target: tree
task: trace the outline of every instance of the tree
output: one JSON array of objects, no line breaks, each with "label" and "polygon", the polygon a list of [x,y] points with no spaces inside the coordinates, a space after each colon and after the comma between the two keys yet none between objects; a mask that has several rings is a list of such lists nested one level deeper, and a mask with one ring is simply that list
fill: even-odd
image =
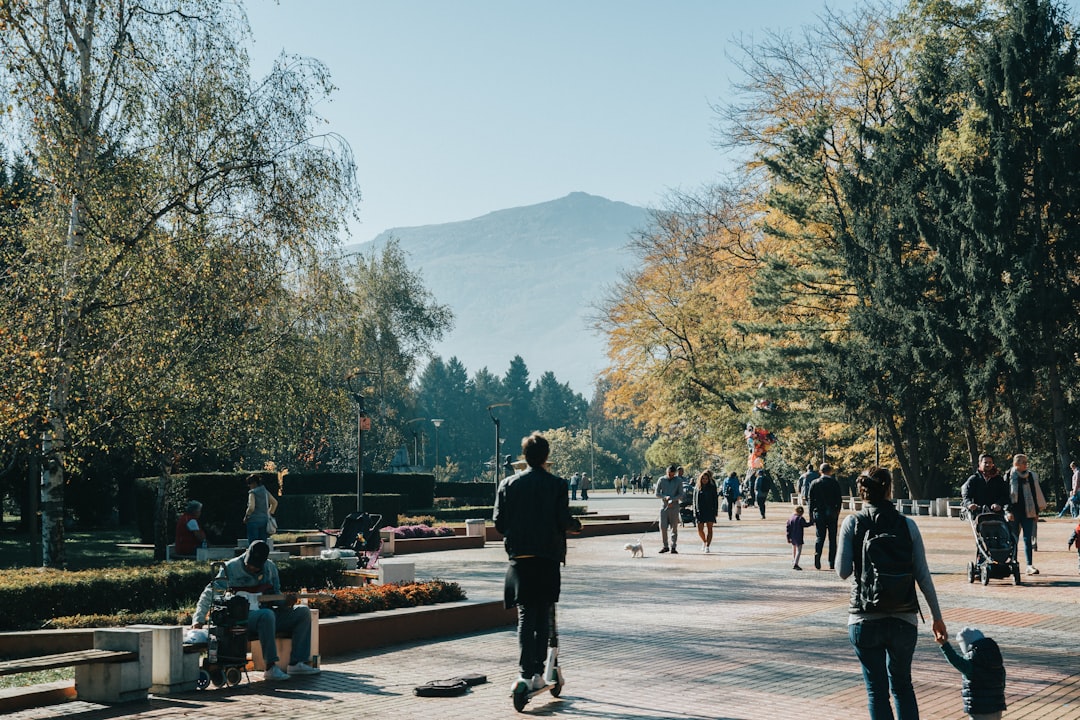
[{"label": "tree", "polygon": [[[316,62],[281,59],[263,82],[251,83],[245,54],[246,22],[233,5],[215,0],[86,0],[17,1],[0,4],[5,83],[12,89],[13,117],[24,128],[45,191],[38,211],[23,228],[26,249],[11,298],[34,288],[41,296],[38,314],[26,324],[35,334],[16,359],[23,364],[42,363],[46,383],[32,403],[46,423],[41,437],[44,564],[62,567],[65,466],[115,418],[93,417],[92,409],[123,407],[128,417],[148,417],[169,405],[158,401],[162,381],[191,358],[163,353],[137,357],[129,343],[133,337],[165,350],[176,334],[194,328],[187,316],[180,327],[139,326],[128,321],[130,311],[153,300],[163,304],[173,286],[168,270],[188,268],[180,287],[190,296],[233,288],[218,301],[258,298],[279,285],[321,246],[334,241],[344,212],[356,198],[351,155],[333,136],[316,134],[314,107],[331,89],[325,69]],[[157,444],[163,461],[196,432],[189,426],[175,434],[165,421]],[[233,335],[241,335],[256,303],[233,305]],[[194,282],[208,268],[214,269],[216,283]],[[232,372],[227,361],[218,364],[223,377]]]}]

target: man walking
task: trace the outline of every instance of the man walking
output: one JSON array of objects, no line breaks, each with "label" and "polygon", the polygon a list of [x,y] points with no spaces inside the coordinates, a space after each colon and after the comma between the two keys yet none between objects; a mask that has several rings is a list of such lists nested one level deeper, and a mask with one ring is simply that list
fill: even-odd
[{"label": "man walking", "polygon": [[812,464],[808,463],[804,472],[798,479],[796,491],[798,496],[799,504],[804,504],[809,492],[809,488],[813,481],[819,477],[819,473],[814,468]]},{"label": "man walking", "polygon": [[[678,554],[677,547],[677,538],[680,521],[680,503],[684,496],[683,479],[676,474],[679,468],[675,465],[669,465],[666,476],[658,479],[654,493],[662,502],[659,518],[659,525],[663,546],[659,553],[669,553]],[[668,537],[670,528],[670,547]]]},{"label": "man walking", "polygon": [[537,431],[522,440],[522,450],[528,468],[500,482],[494,510],[494,526],[504,537],[504,544],[509,560],[504,587],[504,607],[517,607],[520,676],[514,684],[515,693],[523,683],[529,691],[544,687],[543,675],[554,605],[559,600],[561,585],[560,564],[566,561],[566,533],[579,531],[582,524],[569,513],[567,481],[543,469],[551,450],[548,441]]},{"label": "man walking", "polygon": [[808,496],[811,518],[815,525],[816,533],[814,561],[816,569],[821,570],[821,556],[827,537],[828,541],[828,561],[829,569],[835,569],[836,541],[839,513],[842,506],[842,496],[839,484],[832,474],[833,470],[830,464],[822,463],[819,468],[820,476],[811,483]]},{"label": "man walking", "polygon": [[578,485],[581,495],[581,499],[584,501],[588,501],[588,493],[591,488],[591,480],[586,473],[582,473]]},{"label": "man walking", "polygon": [[572,501],[576,501],[579,484],[579,473],[574,473],[571,477],[569,483],[569,487]]}]

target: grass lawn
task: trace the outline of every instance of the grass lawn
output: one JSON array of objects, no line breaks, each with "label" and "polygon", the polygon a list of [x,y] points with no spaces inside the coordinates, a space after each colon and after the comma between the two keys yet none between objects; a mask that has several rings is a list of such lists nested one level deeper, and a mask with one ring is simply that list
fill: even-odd
[{"label": "grass lawn", "polygon": [[[153,561],[153,551],[117,548],[117,543],[139,543],[135,530],[117,530],[99,530],[84,532],[72,532],[65,535],[65,550],[67,569],[74,570],[121,566],[151,565]],[[30,539],[27,533],[5,528],[0,533],[0,569],[6,569],[32,566],[31,559]]]}]

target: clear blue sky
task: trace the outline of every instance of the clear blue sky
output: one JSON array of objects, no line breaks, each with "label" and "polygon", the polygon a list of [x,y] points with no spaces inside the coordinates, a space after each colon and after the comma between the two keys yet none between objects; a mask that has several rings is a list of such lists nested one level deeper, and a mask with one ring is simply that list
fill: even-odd
[{"label": "clear blue sky", "polygon": [[[816,19],[826,4],[812,0],[337,0],[245,0],[253,35],[253,70],[261,76],[280,51],[318,58],[329,67],[339,91],[321,112],[354,149],[363,199],[353,241],[366,241],[387,228],[464,220],[496,210],[547,201],[577,190],[643,206],[659,205],[670,188],[695,189],[718,178],[731,161],[713,146],[716,119],[709,105],[726,98],[734,75],[732,38],[740,34],[761,36],[764,29],[793,30]],[[855,0],[832,0],[830,8],[851,8]]]}]

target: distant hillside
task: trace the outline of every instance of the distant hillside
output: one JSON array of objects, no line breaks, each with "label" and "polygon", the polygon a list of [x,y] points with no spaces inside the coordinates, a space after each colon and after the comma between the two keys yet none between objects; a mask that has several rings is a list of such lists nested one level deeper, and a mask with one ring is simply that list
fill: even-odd
[{"label": "distant hillside", "polygon": [[[548,370],[589,398],[595,376],[605,363],[603,340],[590,327],[587,318],[607,287],[632,260],[625,250],[631,232],[647,224],[646,209],[579,192],[555,200],[535,205],[497,211],[468,221],[417,227],[394,228],[378,235],[371,243],[380,244],[395,236],[439,302],[450,305],[455,315],[455,328],[436,350],[445,359],[456,355],[472,373],[484,366],[501,376],[516,353],[524,357],[533,381]],[[371,245],[363,244],[354,249],[368,251]]]}]

